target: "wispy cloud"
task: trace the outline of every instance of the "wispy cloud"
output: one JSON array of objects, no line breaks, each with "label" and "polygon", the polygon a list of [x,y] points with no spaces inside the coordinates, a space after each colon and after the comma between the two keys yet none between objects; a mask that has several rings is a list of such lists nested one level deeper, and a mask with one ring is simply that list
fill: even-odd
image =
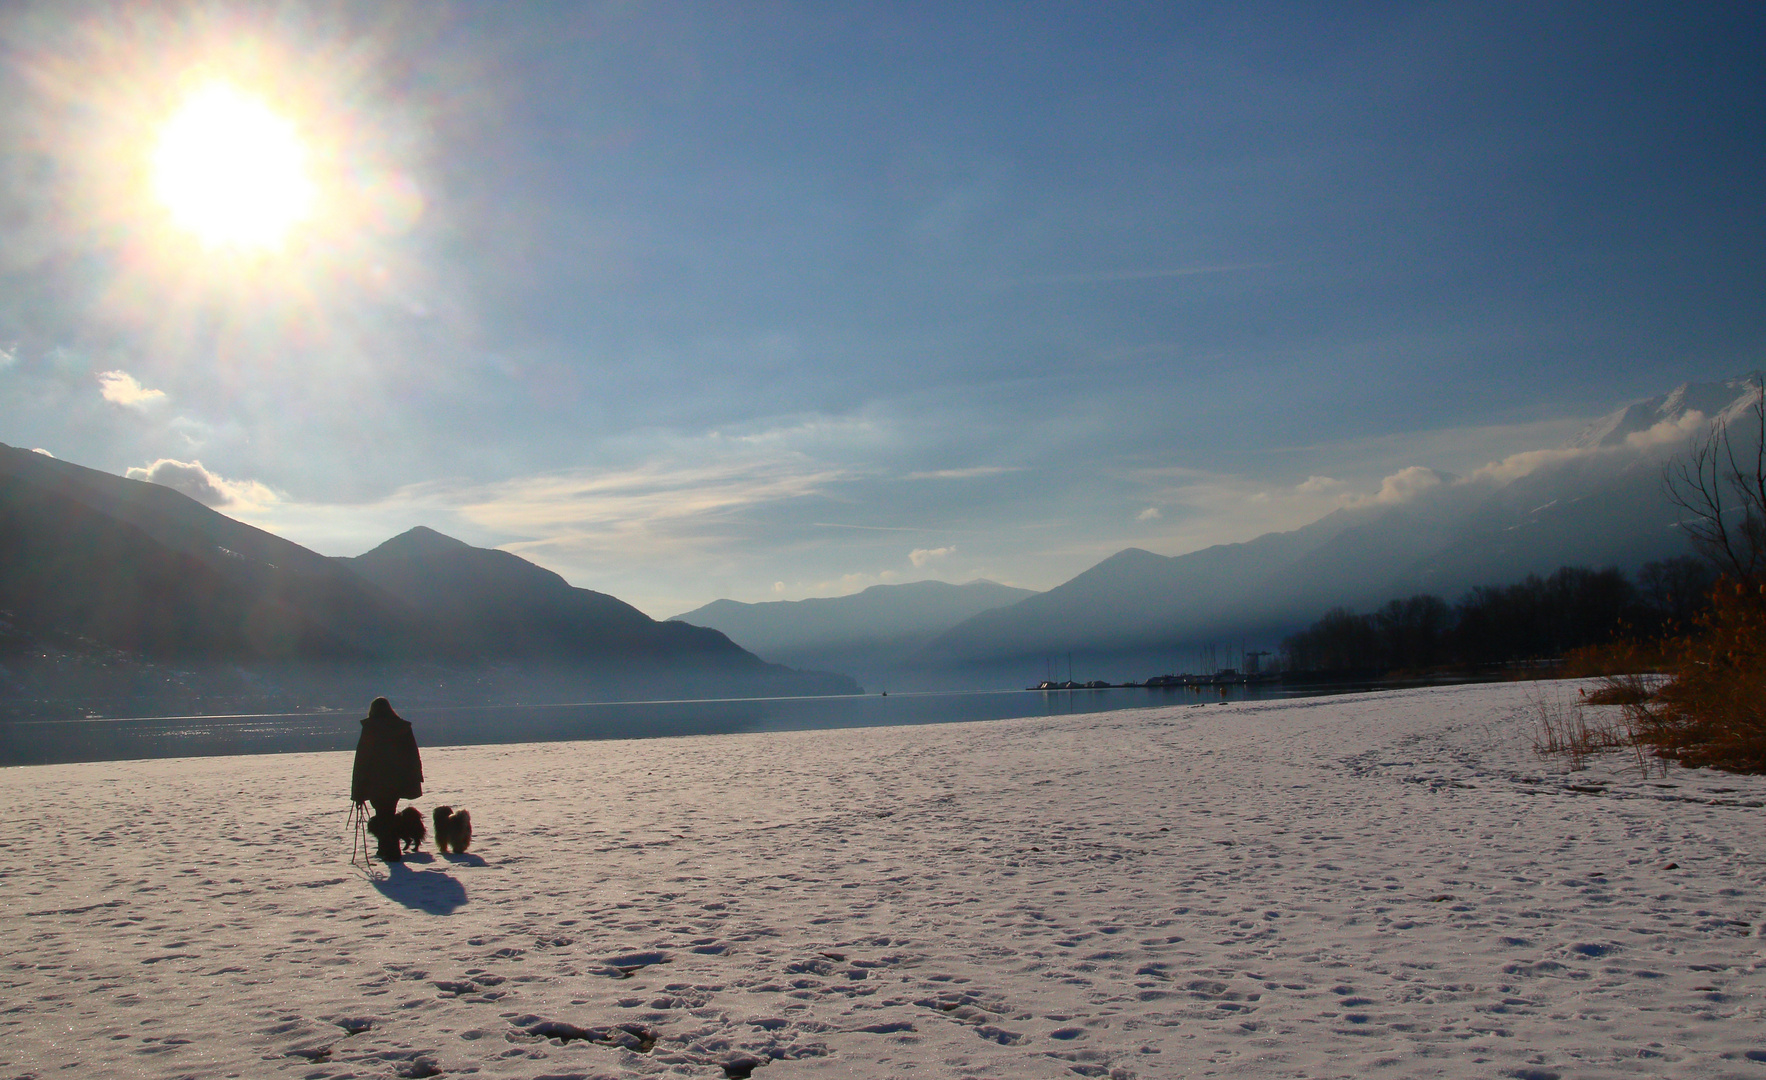
[{"label": "wispy cloud", "polygon": [[1155,521],[1162,518],[1163,514],[1157,507],[1149,506],[1142,510],[1136,515],[1135,520],[1140,522]]},{"label": "wispy cloud", "polygon": [[112,370],[97,374],[101,395],[104,400],[126,407],[139,409],[165,402],[167,396],[162,390],[145,388],[135,377],[122,370]]},{"label": "wispy cloud", "polygon": [[1022,467],[1014,466],[979,466],[975,467],[912,472],[905,475],[904,480],[954,480],[989,477],[1015,472],[1022,471]]},{"label": "wispy cloud", "polygon": [[610,552],[631,550],[636,544],[650,547],[692,544],[727,535],[734,520],[751,508],[818,495],[845,475],[841,470],[818,467],[795,458],[694,466],[653,463],[617,472],[584,470],[547,474],[457,490],[434,488],[421,496],[447,503],[464,519],[489,530],[535,537],[504,546],[515,552],[568,546]]}]

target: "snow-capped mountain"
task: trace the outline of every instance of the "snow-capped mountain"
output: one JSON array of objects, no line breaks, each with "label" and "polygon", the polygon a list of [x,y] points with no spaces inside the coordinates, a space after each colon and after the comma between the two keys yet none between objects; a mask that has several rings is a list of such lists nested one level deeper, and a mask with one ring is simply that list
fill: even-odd
[{"label": "snow-capped mountain", "polygon": [[1686,430],[1706,422],[1736,419],[1758,400],[1760,385],[1759,376],[1746,376],[1715,383],[1684,383],[1665,394],[1626,406],[1588,425],[1568,446],[1578,449],[1619,446],[1654,433],[1666,434],[1668,428]]}]

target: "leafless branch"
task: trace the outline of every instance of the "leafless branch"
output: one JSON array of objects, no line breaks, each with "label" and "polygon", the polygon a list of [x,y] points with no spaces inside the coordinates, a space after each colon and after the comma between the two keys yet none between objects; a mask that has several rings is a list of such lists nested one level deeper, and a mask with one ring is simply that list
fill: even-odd
[{"label": "leafless branch", "polygon": [[1727,418],[1721,419],[1683,457],[1670,463],[1665,470],[1664,484],[1669,501],[1690,515],[1681,522],[1694,546],[1725,573],[1747,578],[1766,571],[1766,382],[1757,374],[1752,381],[1755,397],[1742,431],[1733,431]]}]

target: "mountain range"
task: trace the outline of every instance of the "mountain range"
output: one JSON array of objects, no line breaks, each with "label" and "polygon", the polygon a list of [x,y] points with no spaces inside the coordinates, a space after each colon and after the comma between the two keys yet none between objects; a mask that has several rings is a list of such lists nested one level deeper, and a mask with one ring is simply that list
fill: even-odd
[{"label": "mountain range", "polygon": [[[415,528],[356,558],[329,558],[224,516],[169,488],[105,473],[0,444],[0,648],[4,649],[0,696],[47,706],[54,701],[113,714],[139,708],[198,707],[219,695],[245,707],[364,703],[378,692],[463,703],[858,692],[851,678],[767,664],[714,630],[654,620],[612,596],[570,586],[561,577],[506,552],[475,548],[424,527]],[[44,668],[76,666],[59,678]]]},{"label": "mountain range", "polygon": [[904,672],[939,634],[975,615],[1016,603],[1036,593],[982,579],[959,585],[931,580],[897,585],[877,585],[844,597],[753,603],[721,599],[672,618],[677,621],[717,629],[757,653],[788,666],[850,673],[868,687],[886,687]]},{"label": "mountain range", "polygon": [[986,581],[879,586],[848,597],[752,604],[721,600],[659,623],[614,597],[581,588],[508,552],[479,549],[419,526],[356,558],[329,558],[220,514],[175,491],[0,445],[0,700],[28,712],[72,684],[84,686],[85,708],[113,715],[144,702],[233,699],[242,707],[348,702],[392,690],[447,704],[858,692],[857,674],[874,689],[959,689],[1026,685],[1062,668],[1083,679],[1122,680],[1185,669],[1207,645],[1267,649],[1336,605],[1363,610],[1420,591],[1455,599],[1469,589],[1574,565],[1628,569],[1688,552],[1678,510],[1664,492],[1664,465],[1715,422],[1736,419],[1760,400],[1756,380],[1686,385],[1598,420],[1562,447],[1520,453],[1459,478],[1422,468],[1301,528],[1170,557],[1130,547],[1041,594]]},{"label": "mountain range", "polygon": [[1647,562],[1691,553],[1679,517],[1664,488],[1664,464],[1717,421],[1734,419],[1759,401],[1759,383],[1740,379],[1720,384],[1691,384],[1603,417],[1562,448],[1515,455],[1465,478],[1436,474],[1404,496],[1349,505],[1299,529],[1169,557],[1135,549],[1121,551],[1062,585],[1004,608],[979,614],[936,637],[916,659],[929,667],[964,672],[970,680],[1021,681],[1042,675],[1049,658],[1075,657],[1084,678],[1137,678],[1182,667],[1207,642],[1275,649],[1282,637],[1338,605],[1365,611],[1389,599],[1427,591],[1453,600],[1478,585],[1503,584],[1568,565],[1635,570]]},{"label": "mountain range", "polygon": [[[1690,553],[1676,510],[1663,489],[1663,466],[1714,422],[1735,419],[1759,400],[1759,382],[1740,378],[1723,383],[1689,384],[1602,417],[1561,447],[1521,453],[1461,478],[1425,469],[1408,470],[1410,483],[1349,504],[1301,528],[1173,556],[1133,548],[1122,550],[1054,589],[991,605],[935,630],[931,608],[910,633],[892,637],[875,613],[888,597],[934,583],[877,587],[850,598],[753,605],[719,601],[675,618],[720,628],[741,644],[774,660],[813,658],[839,670],[864,670],[864,681],[914,689],[1028,685],[1052,673],[1118,681],[1195,667],[1198,651],[1211,646],[1276,649],[1283,637],[1337,606],[1366,610],[1390,599],[1427,591],[1453,600],[1475,586],[1507,583],[1569,565],[1635,570],[1646,562]],[[869,642],[872,657],[857,656]]]}]

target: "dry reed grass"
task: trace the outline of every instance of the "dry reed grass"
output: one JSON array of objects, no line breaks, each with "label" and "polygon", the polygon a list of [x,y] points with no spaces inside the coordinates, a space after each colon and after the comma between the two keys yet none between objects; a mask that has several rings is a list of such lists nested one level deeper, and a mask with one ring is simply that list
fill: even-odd
[{"label": "dry reed grass", "polygon": [[1591,711],[1587,698],[1569,700],[1560,695],[1541,693],[1532,696],[1530,702],[1535,719],[1533,749],[1541,758],[1558,758],[1565,761],[1570,771],[1583,771],[1591,757],[1611,750],[1628,750],[1635,756],[1638,766],[1647,772],[1651,763],[1629,709],[1615,713],[1608,710]]}]

